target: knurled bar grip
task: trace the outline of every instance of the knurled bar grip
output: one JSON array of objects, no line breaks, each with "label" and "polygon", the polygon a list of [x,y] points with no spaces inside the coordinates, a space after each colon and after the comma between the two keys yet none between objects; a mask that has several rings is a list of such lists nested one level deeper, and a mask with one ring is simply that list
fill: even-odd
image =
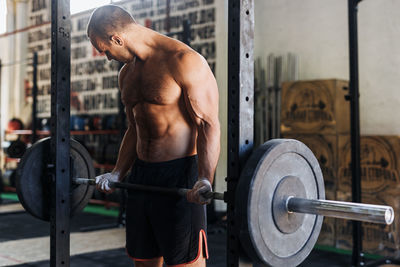
[{"label": "knurled bar grip", "polygon": [[394,219],[394,212],[392,207],[383,205],[364,204],[358,203],[347,202],[326,200],[297,198],[295,197],[289,197],[287,200],[286,205],[288,212],[293,212],[313,214],[345,219],[375,223],[386,224],[391,224]]},{"label": "knurled bar grip", "polygon": [[[110,182],[110,187],[117,188],[127,189],[136,191],[140,191],[158,193],[170,195],[181,196],[186,197],[187,193],[190,189],[180,188],[169,188],[153,186],[135,184],[116,182]],[[85,184],[96,185],[95,179],[79,178],[74,178],[73,180],[75,184]],[[224,200],[224,194],[217,192],[209,192],[205,194],[204,193],[204,197],[213,199]]]}]

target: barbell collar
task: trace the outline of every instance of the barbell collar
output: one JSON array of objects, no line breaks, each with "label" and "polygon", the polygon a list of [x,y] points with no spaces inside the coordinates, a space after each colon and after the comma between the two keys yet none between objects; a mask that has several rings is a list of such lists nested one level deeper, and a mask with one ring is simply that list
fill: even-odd
[{"label": "barbell collar", "polygon": [[345,219],[390,225],[394,219],[394,212],[392,207],[383,205],[378,205],[357,203],[315,199],[308,199],[293,197],[288,197],[286,203],[287,210],[290,212],[305,213]]},{"label": "barbell collar", "polygon": [[[110,182],[109,185],[113,188],[118,188],[131,190],[138,191],[158,193],[164,194],[171,195],[186,197],[187,193],[190,189],[182,188],[169,188],[153,186],[126,183],[116,182]],[[203,196],[210,199],[225,200],[224,193],[214,192],[208,192]],[[73,180],[75,184],[85,184],[96,185],[95,179],[79,178],[74,178]]]}]

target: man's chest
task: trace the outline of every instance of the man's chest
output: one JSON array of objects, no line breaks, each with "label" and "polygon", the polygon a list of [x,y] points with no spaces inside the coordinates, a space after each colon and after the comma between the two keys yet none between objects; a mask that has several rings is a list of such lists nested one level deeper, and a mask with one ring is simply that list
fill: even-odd
[{"label": "man's chest", "polygon": [[149,69],[150,68],[135,68],[135,70],[127,73],[121,82],[122,101],[125,105],[134,106],[138,103],[145,102],[152,104],[167,105],[177,102],[181,95],[181,89],[168,71],[154,67]]}]

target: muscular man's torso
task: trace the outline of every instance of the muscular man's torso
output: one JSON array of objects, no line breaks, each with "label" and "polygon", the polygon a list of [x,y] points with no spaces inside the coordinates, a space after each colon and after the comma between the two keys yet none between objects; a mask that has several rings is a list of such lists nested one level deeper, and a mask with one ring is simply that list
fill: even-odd
[{"label": "muscular man's torso", "polygon": [[133,126],[136,127],[137,139],[137,143],[136,147],[138,158],[145,161],[154,162],[166,161],[191,155],[196,154],[196,137],[197,133],[196,126],[187,111],[183,95],[183,91],[175,80],[173,75],[175,60],[179,59],[179,54],[189,49],[184,45],[174,40],[166,40],[171,43],[167,51],[159,51],[145,61],[137,60],[124,66],[124,69],[121,71],[120,84],[122,100],[126,108],[127,117]]}]

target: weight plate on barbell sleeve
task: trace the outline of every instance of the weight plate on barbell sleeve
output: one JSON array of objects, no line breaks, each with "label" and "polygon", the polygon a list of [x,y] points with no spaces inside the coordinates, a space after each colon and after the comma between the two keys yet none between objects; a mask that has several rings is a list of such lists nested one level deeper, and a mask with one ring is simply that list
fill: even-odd
[{"label": "weight plate on barbell sleeve", "polygon": [[[50,216],[50,206],[51,196],[50,192],[51,186],[51,176],[47,171],[47,167],[50,161],[50,138],[43,138],[29,148],[19,162],[17,170],[16,185],[18,197],[25,210],[35,217],[49,222]],[[74,178],[81,177],[94,178],[95,173],[92,161],[90,156],[86,149],[79,143],[71,138],[70,143],[71,177]],[[71,182],[70,202],[71,210],[71,217],[85,207],[92,196],[94,187],[87,185],[76,185]]]},{"label": "weight plate on barbell sleeve", "polygon": [[286,203],[278,203],[279,199],[286,199],[286,194],[311,199],[325,199],[325,193],[322,173],[317,160],[309,148],[299,141],[290,139],[275,139],[267,142],[254,151],[244,167],[238,184],[236,196],[236,219],[239,223],[241,244],[246,253],[255,261],[273,266],[297,266],[308,256],[316,242],[321,229],[323,217],[310,214],[289,214],[276,208],[286,207]]}]

